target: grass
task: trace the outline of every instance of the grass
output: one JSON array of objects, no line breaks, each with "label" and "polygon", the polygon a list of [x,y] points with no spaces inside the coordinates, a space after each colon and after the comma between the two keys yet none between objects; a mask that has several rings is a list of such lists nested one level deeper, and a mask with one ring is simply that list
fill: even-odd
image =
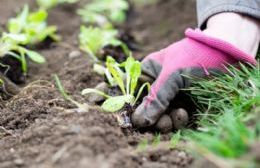
[{"label": "grass", "polygon": [[233,159],[238,159],[235,161],[239,162],[241,157],[248,154],[248,149],[250,145],[260,140],[259,129],[260,127],[258,123],[259,115],[260,99],[260,71],[259,64],[255,67],[240,64],[239,68],[230,65],[227,69],[228,73],[224,74],[215,74],[211,80],[205,79],[195,80],[192,87],[189,89],[194,100],[197,104],[199,109],[198,131],[192,131],[190,130],[185,132],[185,136],[193,145],[198,153],[204,155],[213,155],[224,159],[228,158]]},{"label": "grass", "polygon": [[214,123],[214,119],[227,111],[232,111],[239,115],[243,115],[240,117],[247,115],[254,106],[260,106],[260,71],[259,64],[256,68],[251,66],[247,67],[241,64],[239,69],[231,66],[227,69],[229,73],[225,74],[215,74],[214,78],[210,80],[206,79],[197,80],[193,83],[193,87],[190,88],[191,94],[197,104],[199,108],[203,113],[201,113],[202,117],[202,122],[205,122],[204,117],[206,120],[210,119],[212,125]]}]

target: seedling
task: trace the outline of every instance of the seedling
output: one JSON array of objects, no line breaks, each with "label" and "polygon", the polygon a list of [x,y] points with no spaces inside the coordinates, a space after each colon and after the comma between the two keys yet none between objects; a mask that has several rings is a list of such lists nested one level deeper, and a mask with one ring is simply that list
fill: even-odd
[{"label": "seedling", "polygon": [[54,75],[54,79],[56,83],[56,85],[60,92],[64,98],[66,100],[70,102],[75,105],[78,109],[78,112],[88,112],[89,110],[89,105],[85,104],[82,104],[76,101],[69,96],[62,85],[61,81],[60,81],[58,76],[56,75]]},{"label": "seedling", "polygon": [[[96,21],[97,24],[108,23],[108,20],[113,22],[114,23],[121,23],[125,21],[126,17],[126,12],[129,8],[129,5],[127,1],[125,0],[101,0],[103,1],[98,0],[94,0],[92,3],[88,4],[82,9],[78,10],[78,14],[82,16],[83,21],[91,22],[92,23]],[[105,17],[106,15],[107,17],[107,18]]]},{"label": "seedling", "polygon": [[18,44],[23,41],[24,41],[26,37],[25,36],[21,34],[17,34],[3,33],[1,38],[0,39],[0,57],[8,56],[12,56],[19,60],[21,63],[22,70],[25,74],[27,71],[27,65],[26,56],[27,56],[33,61],[37,63],[41,64],[45,62],[45,58],[38,53],[34,51],[28,49]]},{"label": "seedling", "polygon": [[17,35],[21,37],[19,41],[19,44],[26,45],[33,45],[42,42],[48,38],[48,37],[55,41],[57,41],[61,38],[57,35],[56,36],[57,28],[54,26],[48,26],[47,23],[47,19],[48,15],[47,11],[43,9],[39,9],[38,11],[30,13],[28,5],[25,5],[22,11],[18,14],[16,18],[13,18],[8,21],[8,25],[7,28],[9,32],[13,35]]},{"label": "seedling", "polygon": [[101,49],[107,45],[117,46],[121,46],[127,54],[128,52],[128,50],[126,46],[121,41],[117,39],[118,31],[114,29],[108,29],[95,27],[89,27],[81,26],[80,31],[79,38],[80,46],[81,50],[82,50],[88,53],[94,61],[98,61],[100,59],[100,55],[98,55],[99,50]]},{"label": "seedling", "polygon": [[60,4],[67,3],[71,4],[74,3],[78,2],[78,0],[37,0],[37,4],[42,8],[45,9],[49,9],[54,7]]},{"label": "seedling", "polygon": [[[118,96],[113,96],[115,97],[108,95],[107,94],[94,89],[84,89],[82,92],[83,95],[87,94],[92,93],[100,94],[106,98],[106,101],[102,104],[102,108],[104,111],[111,112],[116,112],[123,109],[127,103],[129,106],[134,107],[145,87],[147,87],[149,91],[150,88],[150,84],[149,83],[145,83],[140,87],[139,91],[135,90],[137,89],[138,80],[141,74],[141,63],[133,58],[131,55],[126,61],[120,64],[115,61],[112,57],[107,57],[106,65],[107,71],[106,70],[106,75],[111,86],[112,85],[117,85],[120,89],[122,93],[122,95]],[[125,116],[124,119],[121,124],[121,125],[125,125],[123,123],[129,120],[130,121],[129,117],[129,113],[131,113],[132,112],[129,112],[125,113],[120,113]],[[120,69],[123,68],[123,70]]]}]

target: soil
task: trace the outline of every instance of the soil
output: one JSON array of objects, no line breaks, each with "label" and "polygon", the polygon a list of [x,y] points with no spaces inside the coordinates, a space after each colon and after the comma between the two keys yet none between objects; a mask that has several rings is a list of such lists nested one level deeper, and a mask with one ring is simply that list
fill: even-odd
[{"label": "soil", "polygon": [[1,58],[0,59],[0,72],[1,72],[5,75],[13,82],[17,84],[24,84],[26,79],[25,75],[24,74],[21,69],[21,62],[15,58],[9,55],[7,55]]},{"label": "soil", "polygon": [[[83,0],[75,5],[63,5],[50,10],[49,23],[58,26],[59,33],[62,37],[62,42],[54,43],[47,47],[40,47],[36,50],[46,57],[47,63],[43,65],[37,65],[30,63],[25,85],[19,85],[22,89],[20,93],[8,100],[0,100],[0,168],[41,168],[56,167],[64,168],[75,167],[79,168],[84,167],[125,168],[145,167],[153,168],[176,167],[189,167],[193,161],[192,157],[183,151],[176,149],[170,149],[162,145],[155,148],[151,147],[146,150],[137,151],[138,143],[145,139],[152,141],[154,133],[150,132],[141,133],[137,131],[127,132],[121,130],[117,123],[116,118],[113,114],[104,113],[94,109],[84,113],[73,112],[74,105],[64,100],[56,89],[53,78],[53,74],[57,74],[68,92],[74,99],[82,103],[86,101],[80,94],[82,89],[95,86],[104,79],[92,71],[92,63],[87,55],[79,51],[77,38],[80,25],[80,18],[75,14],[75,10],[87,2]],[[129,19],[122,29],[129,29],[140,45],[140,50],[134,52],[135,56],[140,59],[149,53],[158,50],[183,37],[185,27],[195,26],[196,21],[195,14],[195,0],[184,1],[180,0],[161,0],[155,4],[142,7],[134,7],[129,14]],[[4,30],[8,18],[15,16],[15,12],[22,7],[24,3],[29,3],[32,8],[36,8],[35,1],[31,0],[0,0],[0,29]],[[170,134],[166,134],[162,136],[162,142],[170,140]],[[185,104],[188,108],[191,104]]]}]

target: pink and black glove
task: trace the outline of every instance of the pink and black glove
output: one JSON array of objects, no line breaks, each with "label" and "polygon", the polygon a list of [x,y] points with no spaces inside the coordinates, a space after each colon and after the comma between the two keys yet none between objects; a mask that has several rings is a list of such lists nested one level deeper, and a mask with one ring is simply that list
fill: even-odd
[{"label": "pink and black glove", "polygon": [[143,127],[150,126],[156,123],[161,116],[163,115],[171,100],[175,97],[179,90],[190,86],[190,80],[184,76],[188,75],[202,77],[207,75],[212,70],[224,70],[224,65],[231,64],[235,64],[239,62],[244,62],[252,64],[256,64],[256,60],[251,56],[243,52],[227,42],[204,35],[202,31],[198,30],[186,29],[185,34],[186,38],[173,44],[166,48],[158,52],[153,53],[146,57],[143,62],[142,65],[143,72],[156,80],[152,85],[150,92],[143,100],[141,104],[132,115],[131,118],[134,126],[138,128]]}]

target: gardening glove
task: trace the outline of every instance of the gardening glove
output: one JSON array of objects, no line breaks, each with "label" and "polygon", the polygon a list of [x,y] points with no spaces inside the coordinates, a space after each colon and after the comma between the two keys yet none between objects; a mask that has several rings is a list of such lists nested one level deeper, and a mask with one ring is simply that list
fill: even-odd
[{"label": "gardening glove", "polygon": [[132,115],[131,118],[133,124],[136,128],[150,126],[156,123],[161,116],[163,115],[171,100],[175,97],[179,90],[190,86],[190,80],[186,76],[202,77],[207,76],[212,70],[225,71],[225,65],[230,64],[234,64],[240,62],[246,62],[252,64],[256,64],[256,61],[253,56],[248,55],[231,44],[221,40],[205,35],[202,31],[198,30],[186,29],[185,34],[186,38],[177,42],[158,52],[152,53],[143,60],[142,65],[143,72],[153,78],[156,79],[152,85],[149,93],[143,100],[141,104]]}]

